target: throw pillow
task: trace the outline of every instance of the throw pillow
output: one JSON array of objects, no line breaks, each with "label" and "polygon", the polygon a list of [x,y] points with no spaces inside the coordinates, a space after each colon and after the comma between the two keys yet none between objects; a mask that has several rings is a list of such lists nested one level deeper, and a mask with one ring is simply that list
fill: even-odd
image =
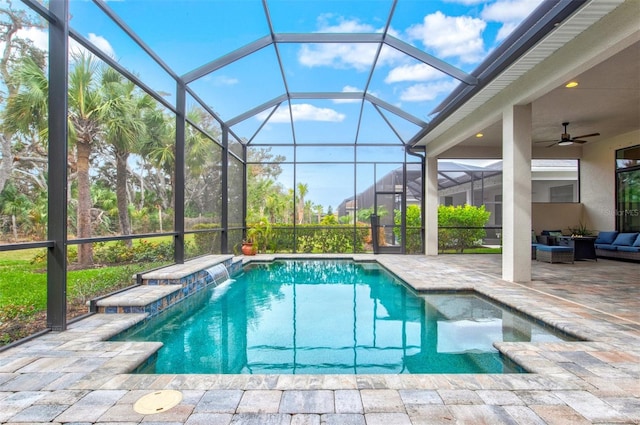
[{"label": "throw pillow", "polygon": [[599,232],[599,233],[595,242],[597,244],[612,244],[619,232],[615,231],[609,231],[607,232]]},{"label": "throw pillow", "polygon": [[618,245],[631,246],[635,241],[638,236],[638,233],[620,233],[616,238],[613,243],[613,245]]}]

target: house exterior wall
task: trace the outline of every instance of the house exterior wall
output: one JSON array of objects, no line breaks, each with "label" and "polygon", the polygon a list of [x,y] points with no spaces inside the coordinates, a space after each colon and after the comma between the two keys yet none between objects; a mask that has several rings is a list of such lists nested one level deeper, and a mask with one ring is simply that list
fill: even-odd
[{"label": "house exterior wall", "polygon": [[584,145],[580,169],[580,181],[581,201],[584,206],[584,221],[588,228],[596,231],[606,231],[615,230],[616,219],[615,214],[615,152],[619,149],[640,144],[640,131],[635,131],[617,137]]},{"label": "house exterior wall", "polygon": [[532,202],[532,229],[537,236],[544,230],[559,230],[566,234],[569,233],[569,227],[577,227],[583,219],[584,206],[580,203],[545,203]]}]

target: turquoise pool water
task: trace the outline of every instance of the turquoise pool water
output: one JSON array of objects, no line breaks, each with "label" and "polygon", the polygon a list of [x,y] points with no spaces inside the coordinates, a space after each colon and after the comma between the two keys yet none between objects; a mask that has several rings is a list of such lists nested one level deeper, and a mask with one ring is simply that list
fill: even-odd
[{"label": "turquoise pool water", "polygon": [[143,325],[117,337],[121,340],[161,341],[164,345],[142,373],[301,374],[318,374],[477,373],[507,373],[522,372],[516,366],[506,361],[492,345],[494,341],[557,341],[562,339],[539,326],[472,294],[436,294],[418,295],[376,263],[358,263],[340,260],[288,260],[248,266],[233,280],[203,291]]}]

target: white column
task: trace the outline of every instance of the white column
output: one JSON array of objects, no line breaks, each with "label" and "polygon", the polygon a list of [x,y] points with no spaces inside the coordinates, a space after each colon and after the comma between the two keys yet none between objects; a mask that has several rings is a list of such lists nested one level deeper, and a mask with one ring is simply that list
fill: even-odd
[{"label": "white column", "polygon": [[515,282],[527,282],[531,280],[531,160],[532,153],[531,136],[532,119],[531,114],[531,104],[526,105],[517,105],[506,108],[503,112],[503,237],[502,276],[504,280]]},{"label": "white column", "polygon": [[425,160],[425,174],[424,178],[425,202],[425,255],[438,255],[438,180],[437,167],[437,158],[427,156]]}]

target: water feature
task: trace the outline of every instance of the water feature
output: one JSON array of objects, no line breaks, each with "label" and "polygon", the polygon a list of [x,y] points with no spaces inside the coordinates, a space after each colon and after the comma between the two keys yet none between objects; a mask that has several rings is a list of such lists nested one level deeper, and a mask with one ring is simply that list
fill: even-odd
[{"label": "water feature", "polygon": [[228,271],[226,267],[223,263],[219,263],[210,267],[205,270],[211,277],[216,287],[220,284],[230,280],[230,276]]}]

